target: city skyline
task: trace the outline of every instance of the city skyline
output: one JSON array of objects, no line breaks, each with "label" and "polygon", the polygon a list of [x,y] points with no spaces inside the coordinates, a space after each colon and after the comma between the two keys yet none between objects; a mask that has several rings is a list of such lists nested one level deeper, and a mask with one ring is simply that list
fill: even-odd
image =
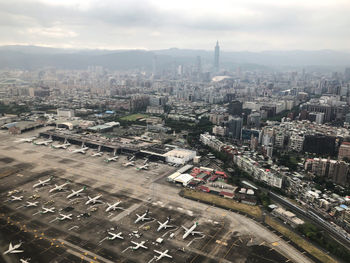
[{"label": "city skyline", "polygon": [[124,1],[79,1],[16,0],[9,2],[0,0],[1,20],[0,26],[2,33],[0,37],[0,45],[33,45],[64,48],[88,49],[139,49],[154,50],[175,47],[179,48],[212,50],[212,43],[219,38],[224,50],[230,51],[297,50],[317,50],[328,49],[349,51],[350,38],[347,33],[350,23],[347,17],[350,10],[350,2],[341,0],[335,1],[324,0],[320,1],[283,1],[283,4],[272,1],[227,1],[223,0],[214,2],[192,1],[188,3],[184,1],[178,1],[174,4],[170,1],[140,0]]}]

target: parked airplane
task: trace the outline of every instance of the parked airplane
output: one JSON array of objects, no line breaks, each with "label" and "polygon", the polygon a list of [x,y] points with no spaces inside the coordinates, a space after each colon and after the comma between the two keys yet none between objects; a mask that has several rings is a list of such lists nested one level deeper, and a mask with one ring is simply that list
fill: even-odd
[{"label": "parked airplane", "polygon": [[86,152],[89,148],[87,147],[82,147],[82,148],[70,151],[73,153],[78,153],[85,154]]},{"label": "parked airplane", "polygon": [[157,221],[159,225],[158,229],[157,230],[158,232],[163,229],[168,229],[166,228],[175,227],[172,225],[168,225],[169,222],[170,224],[171,218],[172,217],[168,216],[166,221],[163,223],[162,223],[159,221]]},{"label": "parked airplane", "polygon": [[76,191],[72,190],[72,193],[67,196],[67,199],[71,199],[69,198],[76,196],[80,196],[82,192],[86,189],[85,185],[84,187]]},{"label": "parked airplane", "polygon": [[119,201],[117,201],[117,202],[111,205],[112,204],[107,203],[108,206],[106,210],[104,211],[108,212],[112,210],[115,211],[117,209],[122,209],[122,207],[118,207],[119,204],[123,202]]},{"label": "parked airplane", "polygon": [[33,185],[33,189],[34,188],[41,186],[47,185],[49,181],[50,182],[53,178],[51,175],[51,177],[47,179],[42,181],[40,179],[38,183]]},{"label": "parked airplane", "polygon": [[136,214],[137,218],[134,223],[138,223],[139,221],[143,221],[142,222],[146,220],[148,220],[152,219],[147,217],[149,213],[149,212],[148,208],[145,213],[140,216],[141,215]]},{"label": "parked airplane", "polygon": [[52,143],[51,147],[55,149],[61,149],[59,148],[66,149],[72,144],[68,143],[64,143],[64,144],[53,145]]},{"label": "parked airplane", "polygon": [[198,234],[202,234],[202,232],[196,231],[194,231],[196,228],[198,224],[196,221],[189,229],[183,226],[181,227],[184,228],[185,232],[184,236],[183,234],[183,239],[184,239],[191,234],[191,235]]},{"label": "parked airplane", "polygon": [[10,201],[22,201],[23,200],[23,196],[17,196],[19,197],[15,196],[11,196],[10,199],[11,197]]},{"label": "parked airplane", "polygon": [[105,159],[105,163],[106,161],[107,163],[113,161],[118,161],[116,160],[120,157],[119,156],[115,156],[110,158]]},{"label": "parked airplane", "polygon": [[130,162],[125,163],[122,165],[126,167],[130,166],[134,166],[135,165],[134,161],[130,161]]},{"label": "parked airplane", "polygon": [[117,238],[120,239],[124,239],[122,236],[122,232],[120,232],[117,234],[110,232],[107,233],[111,236],[107,237],[108,240],[113,240]]},{"label": "parked airplane", "polygon": [[93,157],[101,157],[103,154],[103,152],[98,152],[91,155]]},{"label": "parked airplane", "polygon": [[5,255],[7,254],[22,253],[25,251],[23,250],[16,250],[21,247],[22,243],[23,242],[20,242],[16,245],[13,246],[11,242],[10,242],[8,250],[3,253]]},{"label": "parked airplane", "polygon": [[31,202],[27,201],[27,205],[26,203],[25,207],[37,207],[37,206],[39,202],[38,201],[34,202]]},{"label": "parked airplane", "polygon": [[68,182],[61,185],[56,185],[55,183],[55,187],[49,190],[49,193],[51,193],[55,191],[60,191],[64,190],[64,187],[70,184],[68,183]]},{"label": "parked airplane", "polygon": [[92,198],[89,196],[88,197],[88,201],[84,204],[89,205],[91,203],[95,204],[97,202],[102,202],[102,201],[98,199],[102,197],[102,195],[97,195],[96,197]]},{"label": "parked airplane", "polygon": [[16,141],[14,142],[28,142],[28,143],[32,142],[36,139],[38,138],[36,137],[32,137],[28,138],[23,138]]},{"label": "parked airplane", "polygon": [[159,251],[155,250],[153,251],[159,254],[159,256],[155,256],[155,257],[156,260],[154,261],[158,261],[164,257],[172,258],[172,256],[166,253],[168,253],[168,250],[163,251],[165,252],[161,252]]},{"label": "parked airplane", "polygon": [[45,145],[46,146],[53,142],[53,140],[52,139],[48,139],[50,140],[35,142],[37,141],[33,141],[33,144],[36,145]]},{"label": "parked airplane", "polygon": [[138,170],[148,170],[149,164],[146,164],[142,166],[135,168]]},{"label": "parked airplane", "polygon": [[140,243],[133,241],[130,242],[136,245],[131,248],[134,250],[136,250],[140,248],[148,249],[148,247],[144,246],[144,245],[146,241],[141,241]]},{"label": "parked airplane", "polygon": [[28,259],[20,259],[20,262],[23,263],[29,263],[30,259],[31,258],[26,258]]},{"label": "parked airplane", "polygon": [[55,211],[55,207],[48,208],[42,207],[42,210],[39,212],[42,214],[50,213],[54,213]]},{"label": "parked airplane", "polygon": [[62,221],[68,219],[68,220],[72,220],[72,214],[64,215],[65,214],[60,214],[59,213],[60,217],[58,217],[58,220]]}]

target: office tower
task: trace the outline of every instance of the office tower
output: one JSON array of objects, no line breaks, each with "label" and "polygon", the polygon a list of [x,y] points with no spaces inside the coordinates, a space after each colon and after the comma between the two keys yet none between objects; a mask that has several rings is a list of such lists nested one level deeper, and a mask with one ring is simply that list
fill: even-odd
[{"label": "office tower", "polygon": [[228,113],[231,115],[237,116],[241,116],[243,111],[243,103],[237,100],[233,101],[232,100],[229,104],[228,109]]},{"label": "office tower", "polygon": [[218,42],[218,40],[215,47],[214,62],[214,68],[215,72],[218,72],[219,70],[219,56],[220,48]]},{"label": "office tower", "polygon": [[241,138],[241,134],[243,123],[243,119],[239,117],[233,117],[232,119],[228,121],[228,127],[227,132],[228,130],[228,135],[234,139],[240,140]]}]

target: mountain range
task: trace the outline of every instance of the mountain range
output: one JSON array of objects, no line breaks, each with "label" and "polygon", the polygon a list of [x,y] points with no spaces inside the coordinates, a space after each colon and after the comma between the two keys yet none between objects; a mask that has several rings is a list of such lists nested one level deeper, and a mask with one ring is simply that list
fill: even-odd
[{"label": "mountain range", "polygon": [[[27,46],[14,45],[10,46],[0,46],[0,69],[20,69],[31,70],[50,67],[62,69],[85,69],[89,66],[101,66],[113,70],[127,70],[134,69],[151,70],[156,56],[157,69],[172,67],[179,65],[195,65],[197,56],[200,56],[203,68],[210,68],[213,62],[214,51],[182,49],[174,48],[159,50],[108,50],[70,49],[52,48],[36,46]],[[245,69],[270,69],[274,70],[278,69],[309,68],[340,70],[350,66],[350,53],[341,51],[327,50],[309,51],[296,50],[292,51],[274,51],[252,52],[246,51],[232,52],[220,51],[220,63],[221,67],[229,70],[234,70],[238,67]]]}]

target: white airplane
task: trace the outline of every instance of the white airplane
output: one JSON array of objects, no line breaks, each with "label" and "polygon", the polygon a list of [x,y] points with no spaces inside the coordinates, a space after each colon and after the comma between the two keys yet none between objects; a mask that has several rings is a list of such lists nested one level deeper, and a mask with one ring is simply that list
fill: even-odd
[{"label": "white airplane", "polygon": [[202,234],[202,232],[196,231],[194,231],[196,228],[198,224],[196,221],[189,229],[183,226],[181,227],[184,228],[185,232],[184,236],[183,234],[183,239],[184,239],[191,234],[191,235],[198,234]]},{"label": "white airplane", "polygon": [[105,163],[106,161],[107,163],[113,161],[118,161],[116,160],[120,157],[119,156],[115,156],[110,158],[105,159]]},{"label": "white airplane", "polygon": [[28,138],[23,138],[16,141],[14,142],[28,142],[28,143],[32,142],[36,139],[38,138],[36,137],[32,137]]},{"label": "white airplane", "polygon": [[172,225],[168,225],[169,222],[170,224],[171,218],[169,215],[167,219],[164,223],[162,223],[159,221],[157,221],[159,225],[158,230],[157,228],[157,232],[158,232],[163,229],[168,229],[166,228],[175,227]]},{"label": "white airplane", "polygon": [[59,148],[66,149],[72,144],[68,143],[64,143],[64,144],[53,145],[52,143],[51,147],[55,149],[61,149]]},{"label": "white airplane", "polygon": [[25,251],[23,250],[16,250],[21,247],[22,243],[23,242],[19,242],[16,246],[15,244],[14,247],[10,241],[9,248],[9,249],[3,253],[3,255],[10,254],[18,253],[22,253]]},{"label": "white airplane", "polygon": [[130,166],[134,166],[135,165],[134,161],[130,161],[130,162],[125,163],[122,165],[126,167]]},{"label": "white airplane", "polygon": [[159,251],[155,250],[153,251],[159,254],[159,256],[155,256],[155,257],[156,260],[154,261],[158,261],[164,257],[172,258],[172,256],[166,253],[168,253],[168,250],[163,251],[165,252],[161,252]]},{"label": "white airplane", "polygon": [[88,197],[88,201],[84,204],[89,205],[91,203],[95,204],[97,202],[102,202],[102,201],[98,199],[102,197],[102,195],[97,195],[96,197],[92,198],[89,196]]},{"label": "white airplane", "polygon": [[101,157],[103,154],[103,152],[96,152],[98,153],[94,153],[90,156],[95,157]]},{"label": "white airplane", "polygon": [[122,236],[122,232],[120,232],[117,234],[110,232],[108,232],[109,235],[111,235],[106,238],[109,240],[113,240],[117,238],[120,239],[124,239]]},{"label": "white airplane", "polygon": [[140,248],[148,249],[149,248],[144,245],[146,241],[141,241],[140,243],[133,241],[130,242],[136,245],[131,248],[134,250],[136,250]]},{"label": "white airplane", "polygon": [[49,182],[54,178],[52,177],[51,177],[47,179],[42,181],[40,179],[38,183],[33,185],[33,189],[34,188],[41,186],[44,186],[48,184],[48,182]]},{"label": "white airplane", "polygon": [[49,190],[49,193],[51,193],[55,191],[61,191],[65,189],[63,188],[67,185],[69,185],[68,181],[67,183],[65,183],[61,185],[56,185],[55,183],[55,187]]},{"label": "white airplane", "polygon": [[22,201],[23,200],[23,196],[17,196],[19,197],[15,196],[11,196],[10,199],[11,197],[10,201]]},{"label": "white airplane", "polygon": [[31,258],[26,258],[28,259],[20,259],[20,262],[23,263],[29,263],[30,259]]},{"label": "white airplane", "polygon": [[148,170],[149,164],[146,164],[142,166],[135,168],[138,170]]},{"label": "white airplane", "polygon": [[60,217],[58,217],[58,220],[62,221],[68,219],[68,220],[72,220],[72,214],[64,215],[65,214],[60,214],[59,213]]},{"label": "white airplane", "polygon": [[86,152],[89,148],[87,147],[82,147],[82,148],[70,151],[73,153],[78,153],[85,154]]},{"label": "white airplane", "polygon": [[117,202],[111,205],[112,204],[107,203],[108,206],[106,210],[104,211],[108,212],[112,210],[115,211],[117,209],[122,209],[122,207],[118,207],[119,204],[123,202],[119,201],[117,201]]},{"label": "white airplane", "polygon": [[76,191],[72,190],[72,193],[67,196],[67,199],[71,199],[70,198],[75,196],[79,196],[81,195],[81,191],[82,192],[86,189],[85,185],[84,187]]},{"label": "white airplane", "polygon": [[55,207],[48,208],[42,207],[43,210],[40,211],[41,214],[52,213],[56,212],[55,211]]},{"label": "white airplane", "polygon": [[31,202],[27,201],[27,205],[26,203],[25,207],[37,207],[37,206],[39,202],[38,201],[34,202]]},{"label": "white airplane", "polygon": [[142,221],[142,222],[146,220],[148,220],[152,219],[147,217],[149,212],[148,208],[145,213],[140,216],[141,215],[136,214],[137,218],[134,223],[138,223],[138,222]]},{"label": "white airplane", "polygon": [[48,139],[50,140],[36,142],[35,140],[33,143],[35,145],[45,145],[46,146],[53,142],[53,140],[52,139]]}]

